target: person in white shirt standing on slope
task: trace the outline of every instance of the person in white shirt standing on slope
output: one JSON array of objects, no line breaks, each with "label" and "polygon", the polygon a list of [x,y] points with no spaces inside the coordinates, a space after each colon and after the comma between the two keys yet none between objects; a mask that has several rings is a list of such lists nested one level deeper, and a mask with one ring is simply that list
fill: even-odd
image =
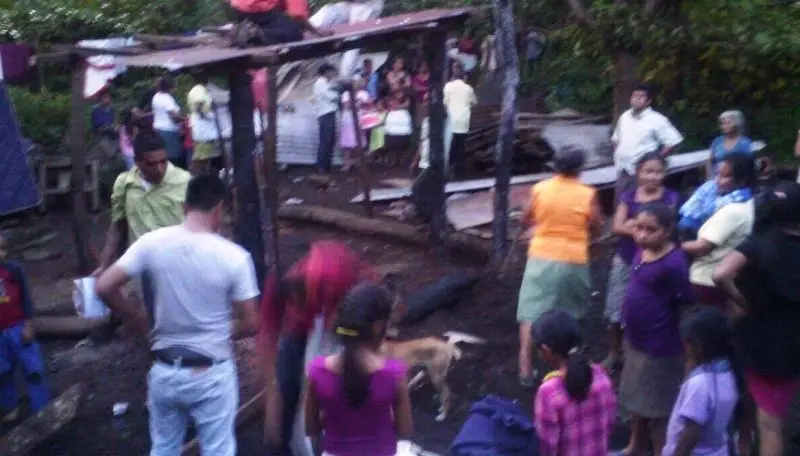
[{"label": "person in white shirt standing on slope", "polygon": [[614,163],[617,171],[616,198],[625,190],[635,185],[634,179],[636,167],[639,159],[646,154],[657,151],[663,156],[667,156],[683,141],[683,137],[664,115],[656,111],[651,107],[654,96],[654,88],[647,83],[636,87],[631,94],[630,103],[630,108],[622,114],[618,120],[611,139],[614,147]]},{"label": "person in white shirt standing on slope", "polygon": [[452,133],[450,148],[450,158],[452,165],[452,170],[455,175],[461,175],[466,169],[466,152],[465,148],[467,135],[469,133],[472,107],[478,103],[473,88],[464,81],[464,73],[460,66],[454,65],[453,70],[453,79],[443,87],[444,103],[447,110],[448,119]]},{"label": "person in white shirt standing on slope", "polygon": [[316,164],[319,172],[325,174],[331,172],[334,149],[336,141],[336,115],[339,109],[340,93],[334,81],[338,72],[332,65],[325,63],[319,69],[319,76],[313,87],[313,94],[319,127],[319,144]]},{"label": "person in white shirt standing on slope", "polygon": [[119,289],[132,278],[147,272],[153,282],[154,300],[154,326],[150,332],[152,365],[148,375],[147,405],[150,417],[151,456],[179,456],[190,421],[194,422],[202,456],[236,456],[235,420],[240,397],[232,339],[253,335],[258,328],[257,303],[259,292],[252,258],[246,250],[216,233],[221,224],[226,186],[216,175],[204,174],[189,181],[185,200],[186,216],[183,224],[154,230],[141,236],[116,263],[99,277],[96,284],[96,292],[111,309],[120,313],[128,326],[145,336],[151,323],[146,312],[123,297]]}]

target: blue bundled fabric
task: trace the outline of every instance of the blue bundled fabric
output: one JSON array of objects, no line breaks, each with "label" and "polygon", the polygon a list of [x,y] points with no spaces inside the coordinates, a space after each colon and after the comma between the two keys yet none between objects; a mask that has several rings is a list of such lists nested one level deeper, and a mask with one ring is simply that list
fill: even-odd
[{"label": "blue bundled fabric", "polygon": [[469,416],[451,446],[451,456],[537,456],[539,452],[539,447],[532,420],[516,401],[512,401],[495,395],[490,395],[472,405]]}]

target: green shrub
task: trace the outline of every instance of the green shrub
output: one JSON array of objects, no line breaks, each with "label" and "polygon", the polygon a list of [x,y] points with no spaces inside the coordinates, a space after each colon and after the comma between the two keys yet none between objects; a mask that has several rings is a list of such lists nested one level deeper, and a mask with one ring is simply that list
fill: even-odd
[{"label": "green shrub", "polygon": [[17,87],[9,87],[10,94],[16,114],[21,126],[22,134],[44,147],[46,152],[51,153],[57,150],[68,129],[71,108],[69,94],[55,93],[44,91],[40,93]]}]

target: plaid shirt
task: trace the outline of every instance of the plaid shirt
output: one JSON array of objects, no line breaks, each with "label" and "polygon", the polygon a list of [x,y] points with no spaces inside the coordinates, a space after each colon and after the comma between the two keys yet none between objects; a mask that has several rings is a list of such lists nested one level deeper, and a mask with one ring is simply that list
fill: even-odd
[{"label": "plaid shirt", "polygon": [[609,438],[615,423],[617,403],[612,382],[602,367],[594,365],[593,370],[593,379],[588,397],[580,403],[571,400],[566,390],[559,371],[550,374],[539,388],[535,400],[535,426],[540,442],[540,456],[607,456]]}]

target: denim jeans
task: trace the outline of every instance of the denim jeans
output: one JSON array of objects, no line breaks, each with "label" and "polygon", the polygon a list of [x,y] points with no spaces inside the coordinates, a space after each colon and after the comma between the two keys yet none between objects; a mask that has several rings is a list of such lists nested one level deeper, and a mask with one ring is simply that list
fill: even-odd
[{"label": "denim jeans", "polygon": [[189,423],[193,419],[202,456],[236,456],[235,420],[239,401],[238,383],[235,362],[226,361],[207,368],[190,368],[155,362],[148,375],[148,396],[147,401],[150,418],[149,426],[152,445],[150,456],[180,456]]},{"label": "denim jeans", "polygon": [[319,171],[327,173],[331,171],[336,140],[336,112],[332,112],[318,117],[319,131],[319,141],[317,159],[317,166]]},{"label": "denim jeans", "polygon": [[288,450],[292,441],[298,409],[299,409],[304,377],[304,361],[307,343],[307,338],[290,334],[281,337],[278,343],[278,353],[276,362],[277,376],[282,399],[281,428],[281,445],[283,450]]},{"label": "denim jeans", "polygon": [[18,397],[15,384],[15,371],[18,365],[22,367],[26,382],[27,392],[30,402],[31,412],[38,412],[50,402],[50,392],[44,378],[45,366],[39,345],[35,341],[27,344],[23,343],[22,338],[24,323],[20,323],[4,330],[0,331],[0,416],[14,410],[18,405]]}]

